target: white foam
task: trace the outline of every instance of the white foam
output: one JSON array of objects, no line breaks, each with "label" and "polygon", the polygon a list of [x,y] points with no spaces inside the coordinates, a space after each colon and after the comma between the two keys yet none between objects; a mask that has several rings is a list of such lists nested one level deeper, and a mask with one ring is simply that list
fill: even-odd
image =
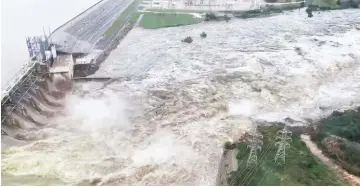
[{"label": "white foam", "polygon": [[229,114],[232,115],[252,116],[256,111],[256,106],[252,101],[248,100],[240,100],[242,101],[234,102],[229,103]]}]

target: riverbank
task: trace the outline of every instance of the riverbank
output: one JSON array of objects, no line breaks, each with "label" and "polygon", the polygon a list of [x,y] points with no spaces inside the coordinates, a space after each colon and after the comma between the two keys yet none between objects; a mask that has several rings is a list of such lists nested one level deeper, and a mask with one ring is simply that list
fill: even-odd
[{"label": "riverbank", "polygon": [[[282,128],[281,125],[266,126],[259,127],[259,131],[263,136],[263,143],[261,151],[258,152],[258,164],[252,167],[248,167],[247,163],[249,156],[249,149],[246,144],[236,144],[236,149],[239,153],[236,157],[239,163],[238,170],[230,174],[226,185],[360,185],[359,169],[360,144],[358,143],[360,139],[360,106],[357,109],[340,112],[336,111],[329,116],[323,118],[309,126],[303,127],[288,127],[292,132],[291,141],[288,141],[289,145],[286,150],[285,164],[278,166],[273,163],[279,148],[272,145],[276,140],[275,138]],[[219,168],[222,174],[226,173],[223,168]],[[225,158],[223,155],[224,160],[230,160],[234,158]]]},{"label": "riverbank", "polygon": [[329,167],[332,168],[342,176],[348,183],[352,185],[359,186],[360,184],[360,178],[349,173],[343,169],[338,165],[334,163],[333,162],[333,161],[323,154],[323,153],[314,142],[311,141],[310,136],[306,135],[301,135],[301,140],[304,141],[307,146],[316,157],[317,157],[325,164]]},{"label": "riverbank", "polygon": [[314,125],[315,130],[311,133],[311,138],[323,152],[327,156],[332,159],[335,163],[350,173],[355,175],[360,176],[360,108],[353,110],[342,111],[344,112],[337,111],[333,112],[330,116],[319,121]]},{"label": "riverbank", "polygon": [[318,186],[339,185],[349,185],[340,176],[329,167],[317,159],[312,153],[306,145],[300,138],[300,133],[295,132],[290,136],[291,140],[288,141],[289,145],[286,149],[285,154],[285,163],[277,165],[274,161],[278,152],[278,146],[275,146],[279,139],[276,139],[277,131],[278,133],[284,128],[276,124],[276,126],[265,126],[259,127],[259,131],[263,136],[263,143],[261,151],[258,152],[258,160],[257,165],[248,166],[249,149],[246,144],[238,144],[239,153],[237,156],[239,164],[238,170],[232,173],[228,180],[228,185],[238,186],[245,185],[256,186],[254,185],[269,186],[279,186],[294,185],[309,186],[314,185]]},{"label": "riverbank", "polygon": [[146,29],[156,29],[160,28],[173,27],[201,23],[203,19],[200,15],[197,17],[193,15],[195,13],[187,13],[167,12],[138,12],[137,15],[135,14],[134,18],[138,18],[138,15],[143,14],[143,18],[142,19],[139,23],[139,27],[140,26]]},{"label": "riverbank", "polygon": [[146,5],[139,4],[143,8],[132,15],[132,21],[135,23],[139,15],[143,14],[143,18],[138,25],[146,29],[156,29],[160,28],[181,26],[201,23],[205,20],[206,14],[211,14],[215,16],[217,21],[224,20],[224,14],[234,15],[232,17],[244,18],[263,17],[270,16],[274,13],[280,13],[287,10],[291,10],[300,8],[304,6],[304,2],[296,2],[294,3],[270,3],[266,4],[266,7],[262,7],[258,10],[249,10],[227,11],[221,10],[217,11],[204,9],[202,10],[180,9],[164,9],[146,8]]}]

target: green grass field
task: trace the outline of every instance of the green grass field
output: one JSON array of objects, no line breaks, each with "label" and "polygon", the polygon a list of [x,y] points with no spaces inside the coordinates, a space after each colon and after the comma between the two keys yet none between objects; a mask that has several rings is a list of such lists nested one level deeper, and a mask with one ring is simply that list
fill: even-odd
[{"label": "green grass field", "polygon": [[194,18],[192,15],[184,13],[159,13],[145,12],[142,14],[144,14],[143,18],[140,23],[140,26],[147,29],[154,29],[166,27],[173,27],[177,26],[194,24],[199,23],[202,21],[199,19]]},{"label": "green grass field", "polygon": [[284,165],[276,166],[274,160],[278,148],[274,146],[274,137],[277,131],[282,128],[274,126],[270,126],[268,127],[260,127],[260,131],[264,137],[263,138],[263,144],[262,149],[258,154],[258,162],[257,167],[252,167],[246,168],[246,162],[248,158],[249,150],[244,144],[239,146],[239,153],[237,157],[239,164],[238,170],[232,173],[231,177],[228,180],[228,184],[237,186],[246,185],[274,185],[278,186],[287,185],[299,185],[303,186],[312,185],[346,185],[346,183],[340,179],[341,178],[315,157],[301,140],[299,135],[293,135],[291,145],[286,151],[286,161]]},{"label": "green grass field", "polygon": [[156,12],[164,12],[171,13],[169,12],[185,13],[204,13],[209,12],[211,11],[203,10],[195,10],[179,9],[161,9],[149,8],[151,9],[147,9],[147,11]]}]

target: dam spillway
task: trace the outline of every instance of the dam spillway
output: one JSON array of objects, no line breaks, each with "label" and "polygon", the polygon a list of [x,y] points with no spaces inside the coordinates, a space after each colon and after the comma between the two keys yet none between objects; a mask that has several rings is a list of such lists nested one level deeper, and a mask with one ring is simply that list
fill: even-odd
[{"label": "dam spillway", "polygon": [[[4,148],[12,145],[5,142],[12,142],[19,143],[22,132],[29,130],[34,130],[42,127],[48,125],[49,119],[60,114],[64,103],[64,99],[67,93],[71,90],[73,77],[80,77],[74,80],[84,82],[82,81],[110,79],[106,77],[98,78],[85,78],[85,76],[91,75],[97,70],[99,65],[108,54],[127,33],[132,28],[132,24],[128,22],[130,17],[121,25],[114,29],[116,30],[106,37],[104,35],[107,30],[111,27],[113,23],[133,1],[129,0],[100,0],[100,1],[56,29],[49,36],[41,37],[27,38],[28,47],[31,59],[28,64],[24,66],[2,92],[2,136]],[[49,54],[55,58],[52,60]]]},{"label": "dam spillway", "polygon": [[[21,132],[32,130],[36,130],[47,125],[50,118],[54,116],[61,111],[62,104],[61,100],[65,97],[65,93],[71,89],[71,80],[68,75],[54,74],[50,74],[48,68],[45,64],[38,63],[34,63],[33,67],[20,79],[18,83],[7,92],[2,99],[1,104],[2,116],[1,114],[2,126],[2,139],[4,142],[3,146],[11,146],[6,144],[6,142],[11,141],[17,142],[21,141]],[[64,85],[69,85],[65,87],[60,87],[56,85]],[[16,138],[18,141],[14,141]]]}]

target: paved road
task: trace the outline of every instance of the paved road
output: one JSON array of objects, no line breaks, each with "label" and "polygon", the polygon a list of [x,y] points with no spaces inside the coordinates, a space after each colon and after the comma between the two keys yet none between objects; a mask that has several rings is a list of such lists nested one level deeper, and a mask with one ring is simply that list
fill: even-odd
[{"label": "paved road", "polygon": [[112,24],[130,4],[131,4],[132,0],[104,0],[83,14],[62,27],[52,34],[51,38],[53,43],[60,45],[61,47],[57,49],[66,52],[77,53],[89,53],[92,51],[94,44],[101,39],[103,35],[112,25]]}]

